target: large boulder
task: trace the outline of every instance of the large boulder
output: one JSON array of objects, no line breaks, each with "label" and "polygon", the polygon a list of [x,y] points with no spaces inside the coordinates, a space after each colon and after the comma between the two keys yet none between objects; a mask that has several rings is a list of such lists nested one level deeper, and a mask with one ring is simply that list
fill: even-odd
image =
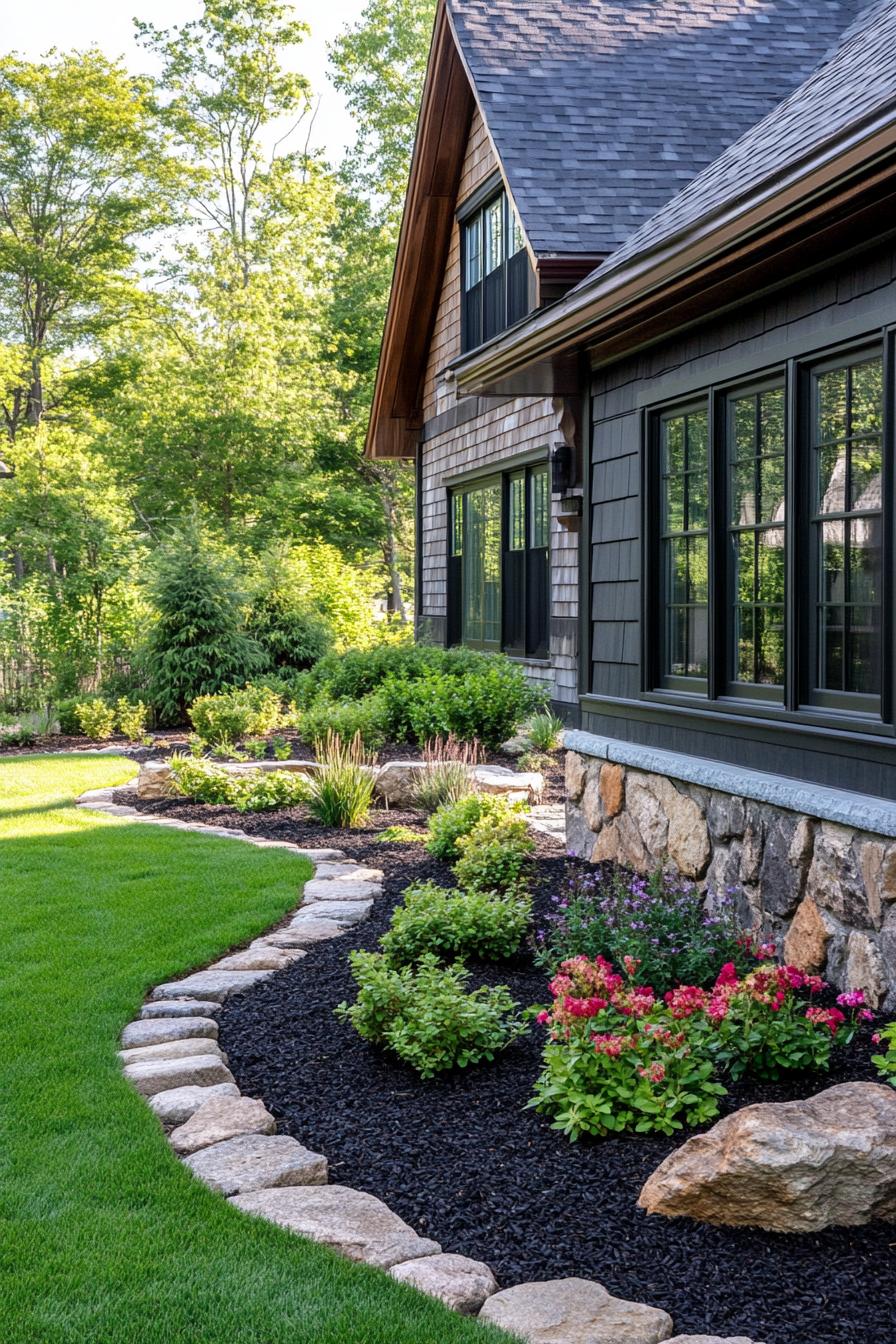
[{"label": "large boulder", "polygon": [[488,1298],[479,1314],[479,1319],[490,1322],[529,1344],[659,1344],[671,1336],[673,1325],[671,1317],[665,1311],[614,1297],[599,1283],[577,1277],[543,1282],[525,1283],[499,1292]]},{"label": "large boulder", "polygon": [[814,1232],[830,1226],[856,1226],[876,1218],[896,1220],[896,1090],[878,1084],[854,1082],[832,1087],[805,1101],[751,1105],[724,1118],[706,1133],[690,1139],[661,1163],[640,1192],[639,1205],[650,1213],[681,1216],[720,1225],[756,1227],[777,1232]]},{"label": "large boulder", "polygon": [[136,788],[138,799],[153,800],[165,799],[173,796],[175,792],[173,785],[171,766],[165,761],[148,761],[141,764],[137,780]]}]

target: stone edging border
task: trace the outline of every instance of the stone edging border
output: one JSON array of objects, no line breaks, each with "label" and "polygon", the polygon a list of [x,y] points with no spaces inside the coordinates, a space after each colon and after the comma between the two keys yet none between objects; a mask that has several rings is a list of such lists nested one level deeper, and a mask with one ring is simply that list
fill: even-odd
[{"label": "stone edging border", "polygon": [[[543,1317],[556,1327],[569,1324],[571,1344],[588,1317],[599,1323],[604,1338],[632,1344],[686,1344],[726,1344],[706,1336],[672,1336],[672,1317],[659,1309],[614,1298],[597,1282],[575,1278],[523,1284],[501,1291],[489,1266],[461,1255],[444,1253],[439,1243],[420,1236],[375,1195],[328,1183],[328,1160],[287,1135],[276,1135],[276,1121],[260,1100],[242,1096],[218,1042],[217,1016],[227,996],[243,991],[305,956],[309,945],[342,935],[366,918],[382,888],[382,870],[363,867],[337,849],[306,849],[288,842],[253,837],[242,831],[154,816],[114,802],[115,788],[89,790],[76,799],[76,806],[132,821],[242,841],[260,848],[282,848],[310,861],[315,870],[287,924],[257,938],[243,951],[223,956],[202,970],[153,988],[137,1019],[123,1029],[119,1054],[124,1074],[161,1121],[174,1152],[199,1180],[238,1208],[384,1271],[464,1315],[475,1315],[525,1339]],[[605,1333],[618,1323],[619,1335]]]}]

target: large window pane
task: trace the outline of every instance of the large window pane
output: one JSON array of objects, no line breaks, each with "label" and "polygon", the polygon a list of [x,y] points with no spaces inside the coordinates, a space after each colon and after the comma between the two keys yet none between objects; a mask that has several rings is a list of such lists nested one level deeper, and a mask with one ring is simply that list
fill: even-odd
[{"label": "large window pane", "polygon": [[485,250],[486,274],[490,274],[500,266],[505,259],[505,199],[503,193],[485,208],[485,228],[486,246]]},{"label": "large window pane", "polygon": [[466,227],[465,244],[465,289],[470,290],[482,280],[482,215],[477,215]]},{"label": "large window pane", "polygon": [[525,488],[525,472],[511,478],[509,482],[508,497],[509,512],[508,527],[508,546],[511,551],[521,551],[525,549],[526,541]]},{"label": "large window pane", "polygon": [[728,402],[727,447],[729,470],[729,586],[730,622],[728,679],[734,683],[784,687],[784,558],[786,514],[785,489],[784,390],[775,388],[731,397]]},{"label": "large window pane", "polygon": [[462,616],[463,638],[465,643],[499,646],[501,637],[501,486],[496,484],[471,490],[465,496],[464,521],[464,549]]},{"label": "large window pane", "polygon": [[814,684],[818,690],[877,696],[881,689],[881,586],[883,365],[879,356],[815,373],[813,380],[811,439],[814,491],[811,522],[816,574],[815,657]]},{"label": "large window pane", "polygon": [[531,500],[531,547],[536,548],[546,548],[549,543],[550,519],[550,501],[547,468],[540,467],[532,470],[530,478]]},{"label": "large window pane", "polygon": [[708,639],[708,416],[705,409],[661,418],[660,427],[662,562],[662,600],[664,605],[662,668],[665,677],[707,677]]}]

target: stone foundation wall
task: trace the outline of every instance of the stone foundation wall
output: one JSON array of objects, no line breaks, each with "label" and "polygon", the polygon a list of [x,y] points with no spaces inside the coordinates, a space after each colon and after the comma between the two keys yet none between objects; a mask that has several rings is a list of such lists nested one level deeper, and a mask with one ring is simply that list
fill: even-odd
[{"label": "stone foundation wall", "polygon": [[663,864],[695,880],[707,893],[708,901],[728,890],[734,895],[742,924],[775,941],[787,961],[809,972],[822,974],[840,989],[863,989],[872,1008],[896,1010],[896,840],[662,775],[569,751],[566,758],[567,841],[570,851],[593,862],[612,860],[643,873]]}]

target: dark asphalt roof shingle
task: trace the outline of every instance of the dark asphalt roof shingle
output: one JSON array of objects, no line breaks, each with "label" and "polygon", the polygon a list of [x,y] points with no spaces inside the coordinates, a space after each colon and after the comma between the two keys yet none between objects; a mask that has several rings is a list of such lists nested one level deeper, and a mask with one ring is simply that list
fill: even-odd
[{"label": "dark asphalt roof shingle", "polygon": [[759,121],[817,67],[862,7],[862,0],[448,0],[451,17],[485,120],[496,145],[532,248],[539,255],[611,252],[750,127]]}]

